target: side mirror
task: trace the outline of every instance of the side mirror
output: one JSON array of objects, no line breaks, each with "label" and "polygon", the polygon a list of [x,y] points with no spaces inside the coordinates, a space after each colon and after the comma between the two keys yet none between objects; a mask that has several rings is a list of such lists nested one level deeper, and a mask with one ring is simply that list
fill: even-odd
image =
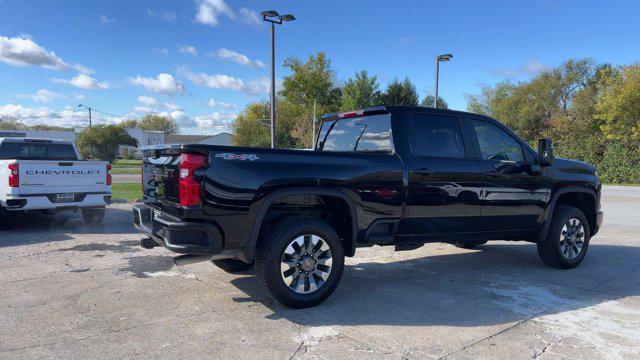
[{"label": "side mirror", "polygon": [[538,140],[538,165],[551,165],[554,163],[555,159],[553,151],[553,147],[552,140],[548,138]]}]

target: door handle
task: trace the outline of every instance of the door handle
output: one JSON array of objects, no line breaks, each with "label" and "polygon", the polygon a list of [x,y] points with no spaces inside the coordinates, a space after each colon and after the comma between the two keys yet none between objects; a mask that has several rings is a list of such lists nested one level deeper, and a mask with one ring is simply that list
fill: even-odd
[{"label": "door handle", "polygon": [[426,168],[420,168],[413,170],[414,175],[415,174],[426,175],[430,175],[434,173],[435,172]]}]

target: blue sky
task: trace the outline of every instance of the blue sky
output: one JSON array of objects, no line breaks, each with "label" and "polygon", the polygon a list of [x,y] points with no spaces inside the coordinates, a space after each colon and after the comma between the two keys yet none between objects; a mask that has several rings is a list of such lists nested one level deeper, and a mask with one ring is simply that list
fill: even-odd
[{"label": "blue sky", "polygon": [[361,68],[378,77],[382,88],[393,78],[408,76],[416,84],[421,97],[433,92],[435,54],[451,52],[455,58],[440,67],[440,93],[454,109],[466,109],[466,94],[477,94],[483,86],[508,78],[517,81],[526,79],[569,58],[590,58],[622,65],[640,61],[640,1],[397,1],[351,0],[335,1],[193,0],[117,1],[43,0],[0,0],[0,114],[21,117],[25,122],[80,126],[86,124],[86,112],[76,106],[81,102],[104,112],[95,114],[95,122],[112,123],[154,112],[169,115],[179,121],[183,134],[214,133],[227,130],[230,123],[248,102],[267,98],[269,69],[269,31],[256,15],[261,11],[271,9],[294,14],[297,20],[277,28],[277,78],[287,75],[281,64],[285,57],[305,58],[318,51],[326,51],[336,72],[336,81],[342,82]]}]

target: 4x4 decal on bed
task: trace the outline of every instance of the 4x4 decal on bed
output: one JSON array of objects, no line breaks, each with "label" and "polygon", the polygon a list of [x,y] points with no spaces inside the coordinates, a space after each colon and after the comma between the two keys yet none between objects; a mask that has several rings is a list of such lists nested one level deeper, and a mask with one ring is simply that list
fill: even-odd
[{"label": "4x4 decal on bed", "polygon": [[252,154],[242,154],[224,153],[220,153],[215,155],[215,157],[223,158],[225,160],[243,160],[241,161],[247,160],[254,161],[259,159],[258,155]]}]

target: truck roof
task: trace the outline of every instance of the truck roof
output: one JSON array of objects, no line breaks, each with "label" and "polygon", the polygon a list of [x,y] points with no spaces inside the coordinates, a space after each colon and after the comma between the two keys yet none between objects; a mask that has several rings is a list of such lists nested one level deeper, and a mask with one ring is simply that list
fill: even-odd
[{"label": "truck roof", "polygon": [[332,113],[323,115],[321,120],[324,121],[360,116],[390,113],[401,111],[406,111],[428,113],[450,114],[463,115],[483,116],[483,115],[467,112],[455,110],[415,106],[378,106],[374,107],[371,107],[358,110],[336,113]]},{"label": "truck roof", "polygon": [[15,137],[0,137],[0,142],[25,143],[29,142],[38,143],[42,143],[63,144],[74,144],[70,141],[58,139],[35,138]]}]

